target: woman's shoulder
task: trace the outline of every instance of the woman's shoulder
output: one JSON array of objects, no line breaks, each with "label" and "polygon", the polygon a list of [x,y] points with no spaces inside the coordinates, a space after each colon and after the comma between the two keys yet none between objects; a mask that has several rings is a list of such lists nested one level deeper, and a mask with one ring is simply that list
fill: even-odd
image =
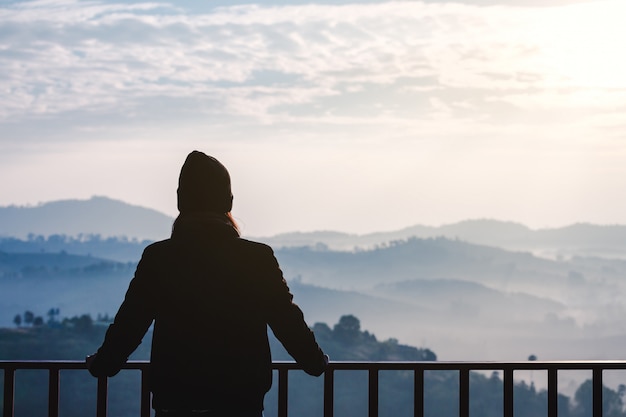
[{"label": "woman's shoulder", "polygon": [[245,249],[253,251],[273,253],[272,248],[268,245],[264,243],[256,241],[249,240],[244,238],[235,239],[237,245],[238,245]]},{"label": "woman's shoulder", "polygon": [[156,241],[151,243],[146,246],[144,250],[152,250],[164,247],[171,245],[172,241],[172,239],[168,238],[167,239]]},{"label": "woman's shoulder", "polygon": [[[264,243],[243,238],[238,238],[223,240],[216,247],[216,241],[210,245],[215,249],[221,246],[222,250],[231,251],[232,256],[237,254],[252,257],[274,257],[274,251],[270,246]],[[166,258],[171,255],[190,249],[188,245],[182,244],[173,239],[166,239],[161,241],[153,242],[144,249],[143,258]]]},{"label": "woman's shoulder", "polygon": [[149,244],[144,248],[143,252],[143,256],[156,254],[164,252],[163,251],[169,251],[172,245],[172,240],[168,238],[163,240],[153,242]]}]

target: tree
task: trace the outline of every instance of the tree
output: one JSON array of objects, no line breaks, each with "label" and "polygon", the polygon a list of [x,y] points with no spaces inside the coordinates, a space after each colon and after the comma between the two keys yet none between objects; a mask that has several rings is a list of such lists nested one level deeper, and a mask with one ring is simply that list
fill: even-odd
[{"label": "tree", "polygon": [[353,342],[358,340],[360,335],[360,320],[353,315],[345,315],[340,318],[338,323],[334,326],[333,331],[334,334],[337,339],[343,342]]},{"label": "tree", "polygon": [[33,312],[28,310],[24,312],[24,323],[30,325],[32,325],[34,318],[35,317]]},{"label": "tree", "polygon": [[42,316],[38,316],[34,318],[33,321],[32,325],[35,326],[42,326],[44,323],[43,317]]},{"label": "tree", "polygon": [[437,357],[435,353],[429,349],[427,348],[423,348],[425,349],[420,349],[422,356],[422,360],[427,361],[436,361],[437,359]]},{"label": "tree", "polygon": [[55,322],[56,320],[56,316],[58,316],[60,312],[61,311],[57,308],[50,308],[47,314],[48,318],[49,316],[48,323],[50,324]]},{"label": "tree", "polygon": [[20,314],[18,314],[14,317],[13,321],[16,325],[17,327],[21,327],[20,326],[22,322],[22,318]]},{"label": "tree", "polygon": [[93,321],[92,317],[88,314],[84,314],[80,316],[75,316],[68,320],[71,325],[76,331],[81,332],[87,331],[93,327]]},{"label": "tree", "polygon": [[313,325],[313,331],[315,334],[316,338],[325,339],[330,339],[332,336],[332,331],[329,326],[325,323],[322,323],[318,322]]},{"label": "tree", "polygon": [[[623,410],[624,406],[623,397],[626,392],[626,387],[620,385],[617,392],[603,385],[602,390],[602,403],[603,415],[607,417],[622,417],[626,416]],[[576,390],[574,397],[578,406],[576,416],[591,415],[593,408],[592,385],[592,380],[587,380]]]}]

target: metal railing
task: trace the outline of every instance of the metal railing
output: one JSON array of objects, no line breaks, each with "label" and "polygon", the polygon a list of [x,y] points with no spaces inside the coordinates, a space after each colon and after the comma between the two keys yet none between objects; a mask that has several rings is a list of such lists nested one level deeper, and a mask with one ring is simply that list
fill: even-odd
[{"label": "metal railing", "polygon": [[[626,370],[626,361],[534,361],[530,362],[331,362],[324,376],[323,417],[334,417],[334,371],[368,371],[368,417],[377,417],[379,406],[379,371],[412,371],[414,375],[413,397],[415,417],[424,417],[424,371],[459,371],[459,417],[469,417],[470,391],[470,371],[503,371],[503,417],[513,417],[514,370],[547,370],[547,388],[548,416],[557,416],[558,392],[557,388],[558,372],[562,370],[590,370],[592,375],[593,417],[602,417],[602,404],[603,370]],[[0,367],[4,372],[4,396],[3,413],[4,417],[14,417],[15,373],[19,370],[49,370],[48,399],[48,417],[59,417],[60,371],[86,369],[84,362],[74,361],[0,361]],[[288,403],[288,380],[290,371],[302,369],[294,362],[273,362],[273,368],[278,374],[278,417],[287,417]],[[141,398],[140,417],[150,417],[150,395],[147,382],[148,362],[128,362],[123,369],[141,370]],[[97,380],[97,417],[107,417],[108,382],[106,376]]]}]

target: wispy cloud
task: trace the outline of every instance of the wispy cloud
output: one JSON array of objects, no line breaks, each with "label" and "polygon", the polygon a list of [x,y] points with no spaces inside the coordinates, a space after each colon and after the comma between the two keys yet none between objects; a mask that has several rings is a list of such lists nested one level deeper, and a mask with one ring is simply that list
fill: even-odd
[{"label": "wispy cloud", "polygon": [[[215,117],[250,117],[266,123],[315,119],[332,123],[367,121],[412,123],[417,111],[422,119],[447,117],[495,121],[508,110],[522,112],[549,106],[566,110],[577,107],[595,111],[626,104],[623,95],[614,91],[625,86],[615,74],[623,65],[611,68],[613,55],[595,54],[593,66],[606,76],[595,85],[592,76],[573,66],[584,64],[586,58],[571,51],[613,50],[626,35],[620,26],[609,24],[612,36],[594,34],[593,22],[585,15],[586,5],[549,9],[498,7],[481,8],[452,3],[389,2],[366,5],[236,6],[219,8],[198,15],[165,3],[120,4],[91,1],[53,0],[13,3],[0,9],[0,59],[3,100],[0,104],[0,117],[4,122],[54,116],[63,117],[72,112],[128,118],[138,117],[160,119],[170,114],[173,103],[189,111]],[[604,1],[604,15],[616,14],[620,2]],[[558,61],[564,56],[570,57],[570,68]],[[586,27],[585,36],[576,35],[581,24]],[[503,110],[491,105],[501,101]]]}]

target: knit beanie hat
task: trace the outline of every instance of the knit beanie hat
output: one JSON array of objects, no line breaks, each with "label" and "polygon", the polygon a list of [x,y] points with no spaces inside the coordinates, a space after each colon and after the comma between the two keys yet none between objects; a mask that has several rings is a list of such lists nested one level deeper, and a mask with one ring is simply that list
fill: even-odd
[{"label": "knit beanie hat", "polygon": [[230,177],[226,168],[216,159],[201,152],[193,150],[187,157],[180,172],[178,190],[178,208],[181,213],[188,212],[212,212],[221,214],[231,212],[232,202],[233,197],[231,191]]}]

